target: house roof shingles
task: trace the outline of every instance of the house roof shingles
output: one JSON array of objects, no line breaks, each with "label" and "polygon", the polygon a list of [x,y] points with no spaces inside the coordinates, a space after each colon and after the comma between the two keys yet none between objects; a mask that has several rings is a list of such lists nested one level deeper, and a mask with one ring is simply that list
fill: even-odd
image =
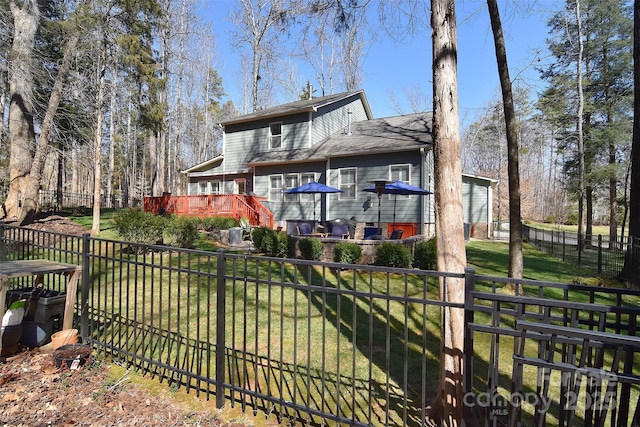
[{"label": "house roof shingles", "polygon": [[248,166],[288,163],[322,161],[335,157],[380,153],[414,150],[432,145],[431,127],[432,119],[431,113],[419,113],[410,115],[399,116],[361,121],[352,123],[350,135],[342,132],[334,134],[310,148],[293,150],[279,150],[260,153],[253,157],[247,164]]},{"label": "house roof shingles", "polygon": [[368,115],[371,117],[370,109],[363,91],[347,92],[304,100],[296,101],[261,110],[234,118],[228,120],[221,123],[224,126],[241,123],[250,122],[255,120],[294,114],[307,111],[314,111],[322,107],[352,96],[359,95],[363,102]]}]

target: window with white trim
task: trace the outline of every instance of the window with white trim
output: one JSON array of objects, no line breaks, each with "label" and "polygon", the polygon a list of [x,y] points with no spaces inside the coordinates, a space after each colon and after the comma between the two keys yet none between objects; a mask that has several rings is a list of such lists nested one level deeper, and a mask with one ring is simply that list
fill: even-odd
[{"label": "window with white trim", "polygon": [[[285,191],[299,186],[298,183],[298,174],[287,174],[285,177]],[[284,201],[291,202],[298,201],[298,194],[289,194],[285,192],[284,195]]]},{"label": "window with white trim", "polygon": [[[410,185],[410,164],[404,164],[402,165],[389,165],[389,172],[390,180],[395,181],[399,181]],[[411,196],[407,195],[397,195],[396,198],[402,198],[407,199]],[[391,194],[389,197],[392,198]]]},{"label": "window with white trim", "polygon": [[[300,184],[301,185],[307,184],[315,181],[315,173],[311,172],[312,173],[301,173],[301,177]],[[300,195],[300,201],[313,201],[315,196],[315,194],[307,194],[303,193],[301,194]]]},{"label": "window with white trim", "polygon": [[220,181],[212,181],[210,182],[211,186],[211,194],[220,194]]},{"label": "window with white trim", "polygon": [[282,122],[278,122],[269,124],[270,134],[270,149],[277,149],[282,147]]},{"label": "window with white trim", "polygon": [[204,195],[208,194],[208,182],[204,181],[203,182],[199,182],[198,187],[198,195]]},{"label": "window with white trim", "polygon": [[282,175],[271,175],[269,178],[269,201],[282,201],[283,189],[283,179]]},{"label": "window with white trim", "polygon": [[338,170],[339,176],[339,189],[343,191],[343,193],[339,193],[339,200],[355,200],[356,198],[357,168],[344,168]]}]

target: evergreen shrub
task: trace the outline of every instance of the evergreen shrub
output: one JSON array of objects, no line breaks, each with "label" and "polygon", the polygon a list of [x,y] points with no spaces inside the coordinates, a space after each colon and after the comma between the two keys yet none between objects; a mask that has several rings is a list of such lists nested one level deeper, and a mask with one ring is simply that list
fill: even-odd
[{"label": "evergreen shrub", "polygon": [[357,243],[349,242],[342,242],[335,245],[334,250],[334,254],[333,258],[334,262],[349,264],[357,264],[362,256],[362,248]]},{"label": "evergreen shrub", "polygon": [[416,246],[414,252],[414,260],[413,265],[418,268],[425,270],[435,270],[437,266],[436,253],[436,238],[432,236],[431,240],[419,242]]},{"label": "evergreen shrub", "polygon": [[161,216],[157,216],[150,212],[144,212],[138,209],[124,209],[116,212],[113,220],[115,232],[125,241],[141,244],[154,244],[162,241],[163,233],[167,221],[165,217]]},{"label": "evergreen shrub", "polygon": [[376,248],[374,259],[374,265],[383,266],[403,268],[407,268],[411,267],[413,257],[410,250],[402,244],[397,244],[386,242],[384,242]]},{"label": "evergreen shrub", "polygon": [[304,259],[309,260],[318,260],[322,257],[324,245],[319,239],[315,238],[303,238],[298,241],[298,246],[301,254]]}]

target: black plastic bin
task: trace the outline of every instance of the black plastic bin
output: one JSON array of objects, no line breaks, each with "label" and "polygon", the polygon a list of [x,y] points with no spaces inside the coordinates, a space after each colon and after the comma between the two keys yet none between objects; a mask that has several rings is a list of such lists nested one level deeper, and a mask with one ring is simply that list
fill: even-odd
[{"label": "black plastic bin", "polygon": [[54,317],[59,316],[63,316],[65,307],[66,293],[37,287],[35,288],[26,288],[7,290],[7,306],[18,300],[27,299],[27,305],[24,320],[31,321],[38,323],[48,323]]}]

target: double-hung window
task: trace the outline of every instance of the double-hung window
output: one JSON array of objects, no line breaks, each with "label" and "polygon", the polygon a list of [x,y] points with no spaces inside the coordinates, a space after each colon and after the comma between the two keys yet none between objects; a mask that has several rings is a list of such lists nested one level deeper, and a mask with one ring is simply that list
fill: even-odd
[{"label": "double-hung window", "polygon": [[[300,185],[308,184],[309,183],[315,181],[315,175],[312,171],[311,173],[301,173],[301,178]],[[303,201],[313,201],[315,197],[315,194],[307,194],[304,193],[300,194],[300,200]]]},{"label": "double-hung window", "polygon": [[270,135],[270,149],[278,149],[282,147],[282,122],[269,123]]},{"label": "double-hung window", "polygon": [[344,168],[339,170],[339,189],[343,191],[343,193],[339,193],[339,200],[356,200],[356,187],[357,179],[356,168]]},{"label": "double-hung window", "polygon": [[271,175],[269,181],[269,201],[275,201],[277,202],[282,201],[283,189],[283,175]]},{"label": "double-hung window", "polygon": [[[405,164],[403,165],[389,165],[389,171],[390,179],[394,181],[400,181],[407,184],[410,184],[410,164]],[[401,198],[405,198],[405,199],[409,198],[409,195],[398,195],[394,197]]]},{"label": "double-hung window", "polygon": [[[293,188],[298,187],[298,174],[287,174],[285,177],[285,190],[289,190]],[[292,194],[284,193],[284,201],[291,202],[298,201],[298,194]]]}]

